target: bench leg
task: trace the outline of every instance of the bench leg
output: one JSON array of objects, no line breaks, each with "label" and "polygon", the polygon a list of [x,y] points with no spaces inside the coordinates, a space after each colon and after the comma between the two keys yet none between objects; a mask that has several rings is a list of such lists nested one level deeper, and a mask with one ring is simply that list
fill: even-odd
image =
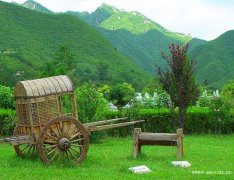
[{"label": "bench leg", "polygon": [[183,129],[177,129],[177,159],[181,159],[183,154]]},{"label": "bench leg", "polygon": [[141,150],[141,147],[139,143],[139,135],[141,132],[141,128],[136,128],[134,129],[133,142],[134,142],[133,145],[133,158],[136,158],[138,154]]}]

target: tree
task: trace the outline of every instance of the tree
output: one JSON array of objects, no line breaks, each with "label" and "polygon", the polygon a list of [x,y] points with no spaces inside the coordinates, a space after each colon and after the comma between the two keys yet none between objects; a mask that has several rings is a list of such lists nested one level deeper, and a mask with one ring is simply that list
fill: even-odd
[{"label": "tree", "polygon": [[51,61],[45,63],[45,64],[43,67],[43,69],[41,75],[43,77],[48,76],[52,76],[64,74],[71,75],[68,73],[71,73],[74,69],[76,66],[74,56],[73,54],[67,45],[62,45],[58,50],[55,55],[55,59]]},{"label": "tree", "polygon": [[67,45],[62,45],[59,49],[56,55],[56,62],[63,66],[65,66],[66,71],[68,69],[73,69],[75,64],[74,57],[74,56],[70,49]]},{"label": "tree", "polygon": [[131,86],[133,85],[126,83],[122,83],[124,84],[118,84],[115,86],[111,88],[110,93],[110,99],[113,103],[113,104],[117,106],[119,110],[122,106],[123,106],[130,102],[134,97],[135,95],[135,89]]},{"label": "tree", "polygon": [[103,62],[97,64],[97,79],[100,81],[108,81],[110,79],[109,72],[109,65],[105,63],[101,63]]},{"label": "tree", "polygon": [[175,106],[178,106],[179,110],[179,119],[178,124],[180,128],[184,128],[186,111],[189,105],[194,104],[199,94],[198,86],[195,83],[193,75],[195,69],[196,61],[193,60],[189,61],[188,56],[187,58],[186,52],[188,48],[188,44],[182,47],[176,44],[170,44],[169,47],[170,54],[168,55],[162,52],[162,56],[163,58],[167,63],[169,67],[169,69],[163,71],[160,67],[159,67],[157,71],[158,73],[158,78],[163,87],[166,91],[171,97],[171,99]]}]

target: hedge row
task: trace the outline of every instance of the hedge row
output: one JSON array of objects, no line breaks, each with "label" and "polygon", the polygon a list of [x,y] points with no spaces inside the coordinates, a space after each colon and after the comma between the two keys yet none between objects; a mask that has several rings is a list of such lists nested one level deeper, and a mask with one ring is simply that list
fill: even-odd
[{"label": "hedge row", "polygon": [[[110,119],[118,117],[123,117],[128,116],[134,119],[144,119],[145,122],[131,126],[129,126],[107,131],[109,135],[116,135],[120,136],[132,134],[133,127],[141,127],[142,131],[153,132],[168,132],[168,133],[176,131],[177,123],[176,118],[177,120],[178,114],[176,113],[172,114],[168,109],[141,109],[136,112],[129,111],[124,113],[117,111],[109,111],[105,112],[105,118]],[[234,111],[231,111],[229,115],[224,118],[217,119],[211,111],[207,108],[195,108],[190,108],[187,113],[186,117],[185,128],[184,130],[186,134],[195,133],[195,134],[216,133],[220,133],[224,134],[229,133],[234,133]],[[11,135],[16,124],[16,114],[14,110],[0,109],[0,135]]]},{"label": "hedge row", "polygon": [[[207,108],[199,108],[190,108],[186,115],[185,130],[184,128],[185,133],[189,134],[193,133],[194,134],[203,134],[210,133],[221,134],[234,133],[234,115],[233,111],[227,116],[225,118],[217,119],[211,111]],[[167,109],[141,109],[138,115],[138,119],[144,119],[145,122],[134,126],[137,127],[141,127],[143,131],[152,132],[176,132],[177,125],[178,113],[174,113],[174,115]],[[106,117],[109,118],[121,117],[123,116],[120,112],[116,111],[115,112],[106,112]],[[122,129],[119,129],[119,134],[124,134],[124,132],[129,131],[128,129],[132,129],[132,126],[127,129],[126,128]]]}]

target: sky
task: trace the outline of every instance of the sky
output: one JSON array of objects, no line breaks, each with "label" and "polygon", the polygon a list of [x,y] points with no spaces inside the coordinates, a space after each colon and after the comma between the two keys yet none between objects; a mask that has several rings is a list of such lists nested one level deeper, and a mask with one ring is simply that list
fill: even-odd
[{"label": "sky", "polygon": [[[210,40],[214,39],[225,32],[234,29],[234,0],[34,0],[51,10],[55,12],[76,11],[85,11],[92,12],[104,2],[107,4],[126,11],[137,11],[149,18],[158,23],[167,29],[171,31],[179,32],[189,34],[193,37],[196,37],[201,39]],[[14,0],[14,2],[22,3],[26,0]],[[12,2],[12,0],[2,0],[8,2]]]}]

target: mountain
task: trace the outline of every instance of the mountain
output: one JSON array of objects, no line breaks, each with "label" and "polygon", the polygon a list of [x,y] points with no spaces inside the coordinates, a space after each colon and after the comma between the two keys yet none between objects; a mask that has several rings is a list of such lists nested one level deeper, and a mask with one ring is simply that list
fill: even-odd
[{"label": "mountain", "polygon": [[152,78],[134,63],[115,49],[99,32],[89,25],[74,16],[62,14],[48,14],[30,10],[16,5],[3,2],[0,1],[0,20],[1,24],[0,33],[0,84],[13,85],[17,80],[26,79],[30,79],[39,77],[42,71],[46,71],[45,68],[47,63],[55,59],[59,48],[63,45],[67,45],[74,54],[75,64],[72,71],[66,72],[71,74],[73,79],[80,82],[86,82],[90,80],[99,81],[100,77],[97,75],[104,69],[100,69],[100,67],[104,67],[108,76],[104,83],[128,82],[139,88]]},{"label": "mountain", "polygon": [[[85,32],[88,26],[94,33],[94,37],[98,36],[99,38],[94,40],[97,44],[102,46],[100,42],[98,44],[99,39],[107,44],[103,46],[104,50],[108,45],[114,51],[122,57],[123,61],[128,62],[133,69],[137,69],[144,77],[139,78],[139,74],[132,76],[136,78],[127,78],[130,73],[125,73],[121,79],[125,79],[132,80],[138,78],[142,81],[149,77],[145,71],[154,75],[156,66],[166,67],[165,61],[161,58],[160,51],[168,52],[168,44],[173,43],[178,43],[182,45],[189,42],[189,47],[188,52],[190,57],[197,60],[197,65],[196,78],[199,83],[203,83],[207,79],[210,87],[219,88],[229,79],[234,79],[233,72],[233,51],[232,44],[234,35],[232,31],[227,32],[211,42],[196,38],[192,38],[188,35],[172,32],[159,25],[138,12],[127,12],[108,5],[104,3],[92,13],[84,12],[75,12],[69,11],[65,13],[69,15],[59,15],[49,16],[50,18],[55,17],[59,17],[58,21],[55,21],[51,24],[50,20],[44,24],[43,28],[37,24],[42,18],[48,18],[38,14],[38,19],[32,18],[37,22],[31,23],[30,17],[27,17],[30,22],[25,33],[21,33],[25,30],[20,27],[16,33],[17,37],[24,36],[36,36],[29,40],[26,38],[27,45],[19,46],[19,41],[12,40],[11,46],[3,46],[0,51],[10,53],[17,65],[18,69],[27,69],[28,77],[34,74],[35,70],[30,68],[37,62],[36,69],[43,64],[40,60],[32,61],[29,59],[34,59],[43,58],[47,61],[53,57],[60,43],[67,43],[69,38],[65,32],[54,32],[53,28],[62,27],[63,21],[77,21],[81,23],[80,19],[88,24],[82,23]],[[80,67],[85,68],[77,73],[83,77],[89,77],[89,79],[95,79],[98,68],[97,64],[101,62],[98,54],[94,67],[89,59],[91,55],[87,52],[88,56],[84,58],[87,65]],[[39,48],[35,51],[29,51],[26,47],[25,53],[18,53],[23,46],[27,46],[31,50],[34,46],[35,41],[41,47],[45,46],[49,50],[42,50]],[[79,25],[72,25],[71,30],[72,33],[78,31],[78,35],[81,30]],[[38,27],[46,29],[47,23],[51,27],[46,31],[39,32]],[[53,31],[56,35],[56,42],[50,40],[50,33],[53,37]],[[77,44],[72,42],[72,49],[77,53]],[[10,56],[4,55],[4,63],[9,62]],[[116,69],[110,71],[112,74],[112,81],[114,81],[114,76]],[[70,30],[68,22],[66,22],[66,28]],[[113,69],[111,62],[105,61]],[[97,31],[96,31],[86,24],[92,25]],[[18,70],[17,74],[22,74],[22,70]],[[40,10],[31,8],[32,10],[41,12]],[[60,37],[63,33],[66,37]],[[59,22],[61,25],[54,25]],[[11,41],[10,37],[6,41]],[[85,40],[83,44],[88,44]],[[55,44],[52,47],[50,43]],[[111,58],[110,52],[108,58]],[[83,32],[82,37],[86,34]],[[19,38],[24,41],[23,37]],[[93,48],[90,52],[95,51]],[[79,58],[84,59],[80,55]],[[102,36],[105,36],[106,41]],[[48,36],[49,42],[46,39]],[[122,55],[123,53],[127,58]],[[9,31],[15,31],[11,29]],[[84,47],[78,47],[82,49]],[[97,32],[99,31],[102,35]]]},{"label": "mountain", "polygon": [[234,79],[234,30],[233,30],[226,32],[217,38],[213,40],[203,44],[196,47],[191,51],[190,56],[197,61],[197,71],[196,75],[198,83],[202,83],[206,80],[208,80],[208,85],[211,87],[221,88],[229,79]]},{"label": "mountain", "polygon": [[190,52],[197,47],[201,45],[203,45],[207,43],[208,41],[196,38],[194,38],[190,40],[189,43],[189,47],[188,52]]},{"label": "mountain", "polygon": [[192,58],[197,60],[197,65],[196,78],[198,83],[202,83],[206,80],[208,80],[209,86],[216,88],[221,88],[224,83],[229,79],[234,79],[233,58],[234,48],[230,49],[231,44],[233,41],[234,35],[231,31],[226,33],[211,42],[196,38],[192,38],[188,35],[185,35],[181,33],[172,32],[159,25],[138,12],[127,12],[105,4],[103,4],[93,12],[91,14],[87,12],[79,13],[81,12],[66,12],[72,15],[78,17],[94,27],[108,39],[116,49],[124,54],[131,59],[135,63],[151,74],[155,73],[155,66],[166,67],[165,61],[162,58],[160,53],[161,51],[168,52],[168,44],[175,43],[182,45],[189,42],[189,47],[188,52]]},{"label": "mountain", "polygon": [[160,53],[162,51],[167,51],[169,43],[175,43],[184,44],[190,40],[192,40],[190,36],[179,33],[172,32],[164,28],[160,25],[154,22],[138,12],[127,12],[108,5],[104,3],[92,13],[84,12],[83,13],[77,12],[67,12],[67,13],[80,18],[100,31],[112,44],[116,49],[124,54],[128,57],[133,60],[133,62],[141,67],[145,70],[154,75],[155,69],[155,65],[161,66],[165,66],[165,63],[162,59]]},{"label": "mountain", "polygon": [[47,8],[36,2],[32,0],[28,0],[22,4],[23,7],[33,10],[44,13],[51,13],[53,12],[47,9]]}]

